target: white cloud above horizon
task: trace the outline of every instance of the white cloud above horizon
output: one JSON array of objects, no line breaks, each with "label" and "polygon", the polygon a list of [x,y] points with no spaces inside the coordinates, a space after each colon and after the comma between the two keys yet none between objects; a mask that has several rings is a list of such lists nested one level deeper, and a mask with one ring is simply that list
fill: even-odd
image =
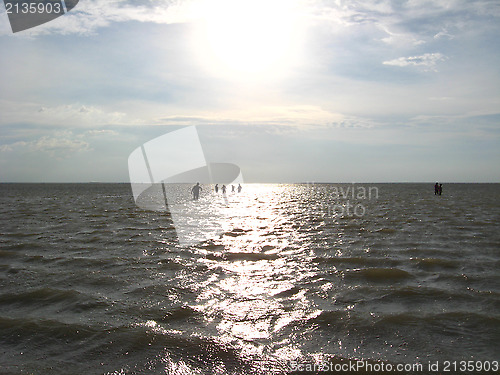
[{"label": "white cloud above horizon", "polygon": [[389,65],[402,67],[411,66],[416,66],[423,67],[425,71],[437,71],[436,66],[438,63],[446,60],[446,56],[440,53],[425,53],[425,54],[418,56],[402,57],[395,59],[383,62],[384,65]]}]

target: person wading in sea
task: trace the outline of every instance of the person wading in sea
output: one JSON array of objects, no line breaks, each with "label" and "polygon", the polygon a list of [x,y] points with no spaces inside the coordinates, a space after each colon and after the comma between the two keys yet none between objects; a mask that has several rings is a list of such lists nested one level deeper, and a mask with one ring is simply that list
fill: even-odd
[{"label": "person wading in sea", "polygon": [[199,182],[192,188],[191,192],[194,200],[198,200],[199,198],[200,191],[202,191],[202,189]]}]

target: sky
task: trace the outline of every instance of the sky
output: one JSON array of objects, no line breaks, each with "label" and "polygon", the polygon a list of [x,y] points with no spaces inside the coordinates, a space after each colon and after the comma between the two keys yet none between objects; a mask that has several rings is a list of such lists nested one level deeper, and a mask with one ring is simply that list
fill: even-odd
[{"label": "sky", "polygon": [[500,182],[500,3],[496,0],[408,0],[404,1],[290,0],[81,0],[73,10],[51,22],[13,34],[4,6],[0,7],[0,182],[129,182],[128,157],[136,148],[155,138],[190,125],[197,128],[207,162],[228,162],[240,166],[245,182],[293,183],[301,182]]}]

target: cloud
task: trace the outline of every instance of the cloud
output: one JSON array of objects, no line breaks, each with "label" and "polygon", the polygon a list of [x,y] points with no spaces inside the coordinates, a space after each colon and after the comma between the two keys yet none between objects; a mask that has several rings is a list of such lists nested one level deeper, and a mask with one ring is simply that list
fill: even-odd
[{"label": "cloud", "polygon": [[[412,0],[404,2],[397,2],[389,0],[368,0],[363,2],[348,0],[302,0],[303,16],[342,27],[347,27],[365,24],[373,24],[390,35],[383,42],[392,43],[408,40],[418,44],[441,33],[444,24],[464,30],[472,30],[471,25],[481,26],[480,17],[500,17],[500,3],[488,0],[478,0],[474,1],[460,0],[440,1]],[[187,23],[202,19],[207,2],[200,0],[159,0],[151,1],[105,0],[83,0],[69,13],[43,25],[18,33],[24,36],[33,36],[51,34],[91,34],[102,28],[110,26],[115,23],[134,21],[162,24]],[[5,11],[0,10],[0,35],[12,34]]]},{"label": "cloud", "polygon": [[51,136],[43,136],[35,140],[27,142],[25,141],[20,141],[9,144],[0,145],[0,152],[40,152],[45,153],[57,159],[67,158],[73,154],[90,150],[89,144],[79,136],[75,136],[72,132],[66,131],[61,132],[57,132]]},{"label": "cloud", "polygon": [[328,125],[328,128],[341,129],[369,129],[382,126],[382,124],[374,119],[357,117],[351,116],[347,116],[340,121],[334,122]]},{"label": "cloud", "polygon": [[455,36],[453,34],[449,33],[447,29],[445,28],[434,35],[434,39],[438,39],[445,38],[450,39],[450,40],[455,38]]},{"label": "cloud", "polygon": [[54,106],[44,106],[37,103],[27,102],[18,102],[13,104],[8,101],[4,101],[0,100],[0,109],[3,115],[0,124],[18,123],[20,122],[42,124],[53,126],[69,126],[73,127],[78,126],[90,126],[116,124],[129,124],[134,122],[125,113],[117,111],[112,111],[96,106],[83,105],[76,103]]},{"label": "cloud", "polygon": [[423,40],[411,33],[405,32],[396,32],[389,30],[389,28],[385,26],[380,26],[383,30],[388,36],[381,39],[384,43],[391,45],[402,46],[416,46],[421,45],[427,43]]},{"label": "cloud", "polygon": [[311,105],[279,106],[281,105],[261,105],[257,104],[243,108],[236,108],[231,110],[211,111],[200,112],[196,115],[174,116],[166,116],[156,120],[154,124],[161,125],[177,125],[181,126],[192,125],[277,125],[296,127],[324,125],[334,122],[342,121],[343,115],[339,113],[332,112],[319,106]]},{"label": "cloud", "polygon": [[[87,0],[80,2],[73,10],[62,17],[60,17],[55,20],[20,33],[18,35],[31,36],[54,34],[91,34],[100,28],[107,27],[114,23],[133,21],[168,24],[189,22],[199,16],[196,11],[196,1],[189,0],[179,1],[168,0],[144,1],[131,2],[124,0]],[[6,16],[0,21],[0,35],[12,33]]]},{"label": "cloud", "polygon": [[436,65],[440,62],[446,60],[446,56],[440,53],[425,53],[425,54],[418,56],[402,57],[395,59],[382,62],[385,65],[397,66],[401,67],[414,66],[423,67],[425,71],[436,71]]},{"label": "cloud", "polygon": [[52,137],[44,136],[31,144],[32,149],[36,151],[40,151],[49,153],[55,156],[64,156],[72,153],[85,151],[89,149],[89,144],[83,140],[66,138]]},{"label": "cloud", "polygon": [[[344,32],[348,30],[352,32],[363,30],[369,30],[371,40],[379,40],[387,44],[406,49],[427,44],[431,44],[440,39],[454,39],[464,35],[477,34],[491,30],[491,18],[500,18],[500,3],[489,0],[478,0],[474,1],[460,0],[437,1],[433,0],[410,0],[406,1],[380,0],[353,1],[349,0],[309,0],[307,4],[308,8],[306,13],[317,22],[330,25],[330,30],[335,33]],[[382,32],[387,35],[380,38],[378,32]]]},{"label": "cloud", "polygon": [[29,145],[29,143],[27,142],[21,141],[10,144],[8,144],[0,145],[0,152],[4,153],[8,152],[12,152],[16,150],[16,149],[23,148]]},{"label": "cloud", "polygon": [[115,136],[119,134],[117,131],[108,129],[104,129],[102,130],[91,130],[87,132],[88,135],[93,136],[104,136],[108,135]]}]

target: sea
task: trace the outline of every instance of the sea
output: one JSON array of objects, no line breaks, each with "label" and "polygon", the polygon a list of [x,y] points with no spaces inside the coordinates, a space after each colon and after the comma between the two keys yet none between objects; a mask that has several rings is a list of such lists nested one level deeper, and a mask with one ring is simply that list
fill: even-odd
[{"label": "sea", "polygon": [[190,199],[190,186],[180,186],[195,223],[197,206],[211,206],[214,214],[207,219],[219,229],[188,241],[180,241],[177,231],[190,231],[179,227],[168,210],[148,210],[137,206],[129,184],[27,184],[1,183],[0,194],[0,374],[310,374],[321,373],[380,374],[411,374],[500,373],[500,184],[443,184],[442,195],[434,195],[434,183],[360,184],[242,184],[242,192],[215,193],[213,185],[203,185],[199,201]]}]

